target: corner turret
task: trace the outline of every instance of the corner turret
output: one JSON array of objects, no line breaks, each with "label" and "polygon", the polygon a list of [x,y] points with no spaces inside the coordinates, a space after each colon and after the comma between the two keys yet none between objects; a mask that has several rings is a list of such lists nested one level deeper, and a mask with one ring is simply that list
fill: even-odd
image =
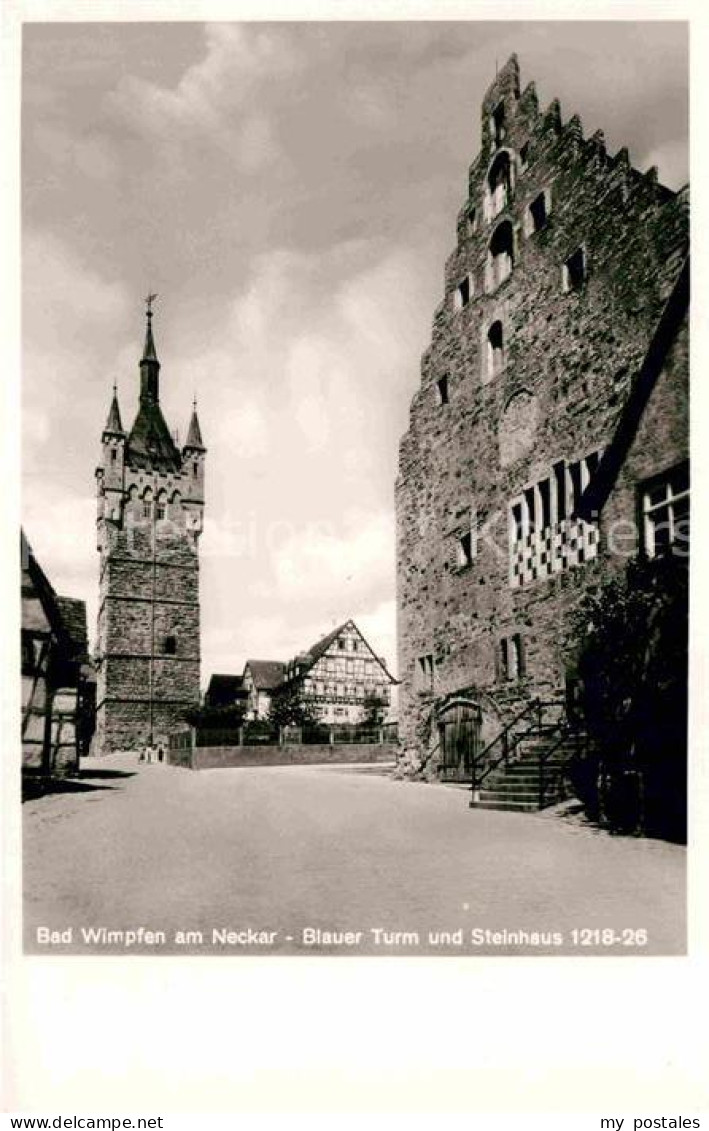
[{"label": "corner turret", "polygon": [[196,398],[193,403],[193,409],[188,429],[186,442],[182,450],[183,470],[186,480],[185,506],[188,510],[187,521],[188,528],[197,535],[202,531],[202,515],[204,504],[204,477],[206,449],[203,443],[197,412]]},{"label": "corner turret", "polygon": [[104,441],[107,436],[125,437],[125,432],[123,428],[117,396],[117,388],[114,382],[113,389],[113,396],[106,423],[104,427],[103,435]]},{"label": "corner turret", "polygon": [[197,414],[196,398],[193,404],[193,410],[188,429],[186,442],[183,448],[183,453],[202,452],[206,451],[202,441],[201,431]]},{"label": "corner turret", "polygon": [[122,425],[116,386],[114,382],[112,399],[107,419],[102,434],[102,461],[96,472],[98,497],[99,549],[102,520],[117,524],[121,521],[124,486],[126,434]]}]

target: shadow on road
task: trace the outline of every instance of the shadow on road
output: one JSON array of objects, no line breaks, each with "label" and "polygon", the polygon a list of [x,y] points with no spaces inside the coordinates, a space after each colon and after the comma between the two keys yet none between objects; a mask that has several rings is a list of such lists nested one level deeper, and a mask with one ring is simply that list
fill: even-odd
[{"label": "shadow on road", "polygon": [[84,769],[79,771],[78,779],[100,779],[129,778],[135,776],[136,771],[127,771],[104,769]]},{"label": "shadow on road", "polygon": [[47,780],[35,779],[22,779],[22,803],[42,797],[55,794],[66,794],[99,791],[110,791],[115,787],[104,785],[94,785],[74,779],[51,779]]}]

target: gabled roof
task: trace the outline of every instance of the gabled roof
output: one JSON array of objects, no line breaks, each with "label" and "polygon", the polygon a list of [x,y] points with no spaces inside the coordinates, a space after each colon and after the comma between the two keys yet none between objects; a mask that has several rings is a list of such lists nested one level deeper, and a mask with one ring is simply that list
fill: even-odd
[{"label": "gabled roof", "polygon": [[210,679],[208,687],[208,694],[221,693],[226,693],[230,694],[235,692],[241,690],[243,682],[243,675],[219,674],[213,674]]},{"label": "gabled roof", "polygon": [[305,675],[329,649],[345,629],[350,628],[354,629],[374,660],[378,663],[392,683],[398,682],[388,670],[381,657],[377,656],[356,624],[351,619],[337,627],[319,640],[298,659],[303,662],[299,676]]},{"label": "gabled roof", "polygon": [[283,681],[285,669],[285,664],[280,661],[265,661],[248,659],[245,665],[244,672],[249,668],[255,689],[269,691],[280,685]]},{"label": "gabled roof", "polygon": [[687,254],[672,291],[665,306],[640,369],[634,379],[630,394],[620,413],[613,436],[600,461],[595,473],[577,505],[576,515],[589,521],[600,514],[608,499],[630,450],[646,408],[661,373],[669,351],[689,308],[689,255]]},{"label": "gabled roof", "polygon": [[86,604],[82,600],[58,596],[38,562],[23,531],[21,531],[21,546],[23,570],[27,572],[31,583],[38,596],[52,631],[69,659],[76,660],[82,663],[88,661],[88,644],[87,637]]},{"label": "gabled roof", "polygon": [[317,641],[312,647],[308,649],[305,655],[311,667],[322,655],[324,655],[332,644],[347,626],[351,622],[345,622]]},{"label": "gabled roof", "polygon": [[66,597],[57,596],[56,599],[60,615],[68,637],[71,643],[74,658],[84,663],[88,660],[88,647],[86,605],[83,600]]},{"label": "gabled roof", "polygon": [[173,440],[158,403],[147,399],[142,399],[128,439],[126,462],[132,466],[145,467],[156,466],[171,470],[179,470],[181,466],[181,456]]},{"label": "gabled roof", "polygon": [[23,530],[21,530],[22,594],[23,598],[32,596],[33,592],[37,595],[51,630],[64,645],[68,644],[67,633],[60,615],[55,592],[34,554]]}]

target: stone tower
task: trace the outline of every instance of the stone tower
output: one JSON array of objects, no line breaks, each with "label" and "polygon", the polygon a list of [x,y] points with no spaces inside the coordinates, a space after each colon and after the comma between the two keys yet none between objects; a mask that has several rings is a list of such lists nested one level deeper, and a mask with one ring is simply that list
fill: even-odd
[{"label": "stone tower", "polygon": [[148,299],[146,337],[140,366],[140,395],[138,411],[129,434],[123,431],[116,388],[102,435],[102,458],[97,470],[97,545],[100,555],[100,583],[97,640],[97,748],[100,753],[137,748],[151,740],[158,741],[179,727],[185,710],[199,703],[200,667],[199,563],[198,544],[203,522],[205,453],[195,403],[185,444],[180,452],[170,433],[159,405],[159,363],[153,338],[151,303]]}]

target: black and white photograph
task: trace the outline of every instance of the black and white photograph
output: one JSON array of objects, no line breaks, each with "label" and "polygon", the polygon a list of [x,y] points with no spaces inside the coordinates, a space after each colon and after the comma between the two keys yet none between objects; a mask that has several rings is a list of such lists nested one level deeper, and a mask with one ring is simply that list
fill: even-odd
[{"label": "black and white photograph", "polygon": [[689,30],[682,20],[129,21],[26,22],[21,47],[21,530],[21,668],[22,932],[24,955],[201,958],[620,958],[634,960],[688,954],[686,854],[688,841],[689,337]]}]

